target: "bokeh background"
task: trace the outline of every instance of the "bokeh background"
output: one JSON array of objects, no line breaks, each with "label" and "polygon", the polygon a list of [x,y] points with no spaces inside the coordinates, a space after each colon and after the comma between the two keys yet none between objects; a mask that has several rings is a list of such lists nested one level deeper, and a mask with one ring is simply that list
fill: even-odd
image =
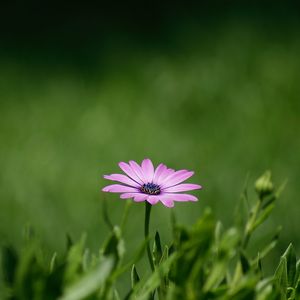
[{"label": "bokeh background", "polygon": [[[291,240],[300,252],[299,215],[300,141],[299,137],[300,119],[300,29],[299,8],[294,1],[266,1],[254,2],[214,1],[185,4],[176,2],[131,2],[103,4],[57,2],[12,1],[1,4],[0,22],[0,242],[20,246],[22,242],[22,230],[29,224],[33,227],[47,249],[63,251],[67,232],[77,240],[84,231],[88,234],[87,245],[95,251],[104,239],[108,231],[102,217],[103,193],[99,190],[106,184],[101,175],[118,172],[117,162],[133,159],[139,161],[148,156],[157,164],[163,162],[175,169],[188,168],[196,171],[192,182],[201,183],[205,189],[196,193],[201,200],[196,204],[177,204],[174,210],[179,222],[187,225],[195,222],[206,206],[212,207],[215,215],[227,225],[232,224],[234,212],[247,177],[250,191],[256,177],[267,169],[272,170],[275,183],[280,184],[288,178],[288,184],[272,216],[258,236],[258,240],[266,240],[279,224],[283,226],[278,248],[273,253],[277,257]],[[129,253],[141,242],[144,208],[142,204],[132,205],[125,233]],[[160,229],[165,243],[170,239],[170,210],[158,205],[153,209],[151,229]],[[115,195],[106,195],[110,216],[114,223],[119,223],[125,203]]]}]

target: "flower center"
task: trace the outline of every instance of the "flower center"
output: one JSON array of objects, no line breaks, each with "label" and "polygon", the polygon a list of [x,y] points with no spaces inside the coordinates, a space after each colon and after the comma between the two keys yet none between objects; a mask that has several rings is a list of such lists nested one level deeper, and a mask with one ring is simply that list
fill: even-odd
[{"label": "flower center", "polygon": [[152,183],[146,183],[148,184],[143,184],[140,189],[141,191],[142,192],[146,194],[152,195],[156,195],[160,194],[161,190],[160,191],[160,186],[156,184]]}]

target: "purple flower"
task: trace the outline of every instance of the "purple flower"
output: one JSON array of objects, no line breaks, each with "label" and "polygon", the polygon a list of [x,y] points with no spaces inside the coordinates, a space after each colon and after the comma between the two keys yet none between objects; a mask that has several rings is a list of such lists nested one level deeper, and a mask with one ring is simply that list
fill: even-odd
[{"label": "purple flower", "polygon": [[120,161],[119,166],[126,175],[122,174],[118,174],[104,175],[104,178],[110,180],[122,183],[109,185],[103,188],[102,191],[116,193],[121,193],[120,198],[125,199],[132,198],[137,202],[147,201],[152,205],[156,204],[160,201],[167,207],[174,207],[174,201],[179,201],[183,202],[190,201],[199,201],[194,195],[183,193],[182,192],[199,189],[203,188],[199,184],[181,183],[191,177],[194,173],[193,171],[183,170],[176,171],[168,168],[163,164],[159,164],[155,170],[154,167],[150,159],[144,159],[141,166],[134,161],[129,161],[129,163],[121,162]]}]

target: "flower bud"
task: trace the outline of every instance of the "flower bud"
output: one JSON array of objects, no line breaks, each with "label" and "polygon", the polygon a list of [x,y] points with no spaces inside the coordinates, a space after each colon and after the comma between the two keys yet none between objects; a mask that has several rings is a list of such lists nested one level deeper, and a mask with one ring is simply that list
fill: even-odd
[{"label": "flower bud", "polygon": [[266,171],[261,177],[259,177],[255,183],[255,187],[256,191],[261,199],[266,196],[270,195],[274,190],[274,188],[273,184],[271,180],[271,173],[270,171]]}]

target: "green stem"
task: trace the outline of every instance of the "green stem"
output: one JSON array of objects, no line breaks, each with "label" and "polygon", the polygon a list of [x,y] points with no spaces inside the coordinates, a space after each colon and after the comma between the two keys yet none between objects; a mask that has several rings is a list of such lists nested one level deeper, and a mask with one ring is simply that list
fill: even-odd
[{"label": "green stem", "polygon": [[150,248],[149,237],[149,231],[150,217],[152,205],[146,201],[145,202],[145,215],[144,232],[144,237],[145,235],[147,253],[149,262],[152,272],[154,271],[154,265],[152,256]]}]

